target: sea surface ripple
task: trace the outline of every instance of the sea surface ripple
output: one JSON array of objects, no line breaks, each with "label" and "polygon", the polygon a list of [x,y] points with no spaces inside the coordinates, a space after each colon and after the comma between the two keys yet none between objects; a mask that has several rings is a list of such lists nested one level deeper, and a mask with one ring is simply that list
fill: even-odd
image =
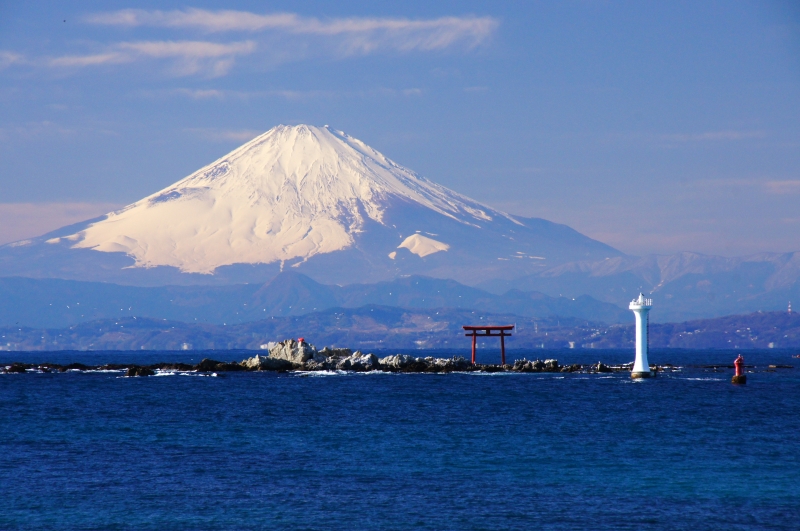
[{"label": "sea surface ripple", "polygon": [[[730,385],[731,370],[716,372],[695,365],[733,361],[734,353],[713,351],[651,352],[651,362],[683,364],[683,370],[646,381],[632,381],[624,374],[347,374],[332,372],[308,378],[296,373],[222,373],[217,377],[122,377],[120,373],[0,374],[0,529],[220,530],[225,529],[429,529],[434,530],[496,529],[796,529],[800,520],[800,362],[785,352],[745,352],[747,364],[795,364],[795,368],[749,373],[747,386]],[[142,362],[195,360],[197,353],[3,353],[0,362],[22,361]],[[568,362],[629,360],[625,351],[538,352]],[[216,360],[241,359],[239,353],[216,352]]]}]

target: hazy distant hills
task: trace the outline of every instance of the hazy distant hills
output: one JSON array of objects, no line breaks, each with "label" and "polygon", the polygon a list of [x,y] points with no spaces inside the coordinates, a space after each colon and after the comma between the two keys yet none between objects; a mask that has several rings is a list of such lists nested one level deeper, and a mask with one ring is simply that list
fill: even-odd
[{"label": "hazy distant hills", "polygon": [[[92,321],[64,328],[43,328],[12,326],[0,327],[0,350],[205,350],[258,349],[272,341],[301,337],[319,347],[326,346],[343,347],[366,350],[447,348],[469,355],[470,343],[460,326],[466,323],[517,324],[512,337],[506,340],[509,349],[579,349],[630,348],[632,359],[635,333],[633,325],[605,325],[573,318],[561,319],[538,319],[477,311],[444,309],[416,310],[371,305],[353,309],[335,308],[298,316],[277,317],[240,324],[219,325],[127,317]],[[800,354],[800,314],[785,312],[767,312],[669,324],[650,324],[651,348],[716,348],[739,349],[761,348],[796,349]],[[496,337],[488,341],[479,340],[479,348],[486,353],[498,353],[499,347]],[[786,353],[786,363],[797,362],[788,356],[796,351]]]},{"label": "hazy distant hills", "polygon": [[54,279],[0,278],[0,325],[20,324],[25,326],[62,327],[103,318],[139,317],[219,324],[243,323],[273,316],[297,316],[336,307],[356,308],[372,304],[412,309],[452,308],[542,318],[573,318],[610,323],[629,320],[628,312],[612,304],[598,301],[586,295],[573,298],[548,296],[540,293],[513,290],[497,295],[452,281],[416,276],[404,277],[388,282],[342,286],[319,284],[307,276],[294,272],[285,272],[263,285],[137,287]]},{"label": "hazy distant hills", "polygon": [[651,316],[652,321],[664,322],[751,312],[785,310],[790,301],[800,301],[800,253],[765,253],[744,257],[728,258],[687,252],[668,256],[620,257],[596,262],[584,261],[565,264],[509,282],[500,280],[484,282],[479,286],[494,292],[514,288],[570,297],[583,294],[624,307],[640,291],[650,294],[656,304]]}]

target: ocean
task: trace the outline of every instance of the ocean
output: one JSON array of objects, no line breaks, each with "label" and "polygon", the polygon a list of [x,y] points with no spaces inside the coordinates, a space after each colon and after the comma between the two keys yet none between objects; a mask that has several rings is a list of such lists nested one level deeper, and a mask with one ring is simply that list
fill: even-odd
[{"label": "ocean", "polygon": [[[731,364],[739,351],[651,351],[650,363],[681,365],[682,370],[637,382],[622,374],[337,374],[262,373],[176,374],[129,379],[116,372],[0,375],[0,530],[208,530],[249,529],[401,530],[598,529],[731,530],[800,529],[800,362],[787,351],[742,351],[747,365],[756,365],[744,386],[731,385],[731,369],[706,369],[700,365]],[[20,353],[0,352],[0,366],[13,362],[154,363],[159,361],[242,360],[246,353],[217,351],[212,353],[78,352]],[[509,351],[510,357],[555,358],[564,363],[633,361],[631,351]],[[413,351],[415,355],[453,355],[449,353]],[[768,369],[770,364],[795,366],[791,369]],[[490,352],[481,352],[484,361],[494,361]]]}]

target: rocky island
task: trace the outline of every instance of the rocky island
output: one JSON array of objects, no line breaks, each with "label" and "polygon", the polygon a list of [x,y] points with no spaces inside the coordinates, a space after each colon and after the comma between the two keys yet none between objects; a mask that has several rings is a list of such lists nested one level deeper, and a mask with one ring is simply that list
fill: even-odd
[{"label": "rocky island", "polygon": [[[272,345],[267,355],[258,355],[239,361],[219,361],[206,358],[195,365],[183,363],[159,363],[151,365],[111,364],[93,366],[77,363],[65,365],[46,363],[16,363],[0,368],[0,372],[6,373],[83,371],[90,370],[125,371],[127,376],[150,376],[159,371],[189,371],[211,373],[245,371],[300,372],[333,371],[365,372],[374,371],[406,373],[495,372],[559,372],[606,373],[631,371],[631,364],[607,365],[601,362],[588,365],[573,364],[562,366],[556,359],[538,360],[517,359],[513,364],[473,364],[460,355],[449,358],[417,357],[405,354],[395,354],[380,358],[371,353],[364,353],[345,348],[325,348],[318,350],[312,344],[299,340],[289,339]],[[654,371],[672,370],[671,365],[652,366]]]}]

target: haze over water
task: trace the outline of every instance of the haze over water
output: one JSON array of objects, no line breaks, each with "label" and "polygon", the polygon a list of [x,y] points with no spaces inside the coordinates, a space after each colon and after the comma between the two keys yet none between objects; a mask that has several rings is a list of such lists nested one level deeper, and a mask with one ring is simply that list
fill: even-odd
[{"label": "haze over water", "polygon": [[[758,366],[744,387],[729,384],[731,371],[714,372],[696,366],[732,362],[731,351],[655,351],[651,362],[685,365],[682,371],[635,383],[625,374],[323,374],[303,377],[296,373],[227,373],[216,378],[192,374],[123,379],[119,373],[0,375],[0,451],[0,529],[563,529],[793,529],[798,521],[800,486],[800,375],[796,369],[763,370],[770,364],[793,364],[789,351],[745,352],[746,362]],[[119,362],[191,361],[198,353],[2,353],[0,361]],[[562,363],[630,361],[630,351],[562,351],[523,353],[529,357],[557,357]],[[241,353],[217,351],[216,359],[237,359]]]}]

